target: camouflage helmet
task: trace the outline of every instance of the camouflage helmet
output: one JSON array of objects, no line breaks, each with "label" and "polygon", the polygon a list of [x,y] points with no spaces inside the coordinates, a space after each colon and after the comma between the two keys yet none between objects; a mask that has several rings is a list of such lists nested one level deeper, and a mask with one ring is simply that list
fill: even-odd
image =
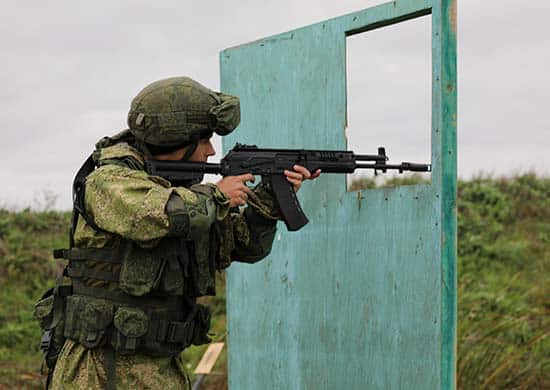
[{"label": "camouflage helmet", "polygon": [[214,132],[220,135],[227,135],[237,127],[240,121],[240,106],[238,97],[212,91],[199,83],[187,77],[174,77],[153,82],[144,88],[132,101],[128,117],[128,124],[130,131],[138,140],[152,145],[163,146],[175,146],[189,144],[196,142],[201,138],[208,137]]}]

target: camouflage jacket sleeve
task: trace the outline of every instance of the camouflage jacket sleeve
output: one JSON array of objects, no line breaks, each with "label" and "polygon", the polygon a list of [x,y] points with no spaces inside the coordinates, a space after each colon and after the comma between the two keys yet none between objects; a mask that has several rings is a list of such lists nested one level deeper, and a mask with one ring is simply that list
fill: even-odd
[{"label": "camouflage jacket sleeve", "polygon": [[276,231],[276,224],[280,217],[273,195],[260,183],[249,196],[248,206],[238,212],[231,212],[223,219],[216,222],[215,227],[220,242],[219,246],[218,265],[219,269],[228,267],[232,261],[251,263],[257,262],[267,256],[271,250]]},{"label": "camouflage jacket sleeve", "polygon": [[190,189],[182,187],[171,187],[169,182],[159,177],[149,175],[145,172],[116,165],[105,165],[90,174],[86,181],[85,203],[86,211],[100,229],[146,245],[166,236],[178,236],[189,239],[209,233],[214,221],[223,219],[227,215],[229,202],[225,196],[213,185],[198,185]]}]

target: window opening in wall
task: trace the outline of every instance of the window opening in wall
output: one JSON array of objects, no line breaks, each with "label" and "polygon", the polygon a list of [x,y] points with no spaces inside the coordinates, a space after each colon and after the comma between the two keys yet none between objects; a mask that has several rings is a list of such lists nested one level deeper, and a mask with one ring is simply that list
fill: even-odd
[{"label": "window opening in wall", "polygon": [[[388,164],[398,164],[402,162],[431,163],[431,84],[432,78],[431,55],[431,16],[426,16],[347,37],[347,148],[358,154],[375,154],[380,146],[384,146],[389,159]],[[405,172],[400,174],[396,171],[375,175],[372,170],[356,170],[354,174],[348,175],[347,182],[348,192],[365,188],[382,187],[428,182],[432,179],[430,173]]]}]

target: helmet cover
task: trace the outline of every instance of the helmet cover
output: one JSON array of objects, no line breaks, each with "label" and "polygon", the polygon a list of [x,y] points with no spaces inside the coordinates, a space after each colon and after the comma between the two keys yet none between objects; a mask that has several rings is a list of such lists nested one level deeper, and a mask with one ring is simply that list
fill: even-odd
[{"label": "helmet cover", "polygon": [[132,101],[128,117],[128,125],[131,133],[139,140],[146,143],[159,146],[174,146],[188,144],[195,142],[201,138],[208,137],[214,132],[222,136],[229,134],[237,127],[240,121],[240,106],[238,97],[214,91],[187,77],[174,77],[153,82],[144,88]]}]

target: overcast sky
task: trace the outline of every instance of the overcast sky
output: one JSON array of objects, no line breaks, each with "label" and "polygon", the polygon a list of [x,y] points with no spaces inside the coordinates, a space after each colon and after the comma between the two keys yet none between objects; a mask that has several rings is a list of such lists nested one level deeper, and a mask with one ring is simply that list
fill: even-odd
[{"label": "overcast sky", "polygon": [[[149,82],[170,76],[187,75],[214,89],[219,89],[219,50],[365,8],[385,1],[324,0],[232,1],[82,1],[28,2],[3,0],[0,30],[0,101],[2,113],[0,181],[4,184],[0,196],[0,206],[9,207],[39,206],[44,204],[44,192],[58,196],[56,208],[70,209],[70,188],[73,176],[98,139],[124,129],[130,99]],[[550,172],[550,28],[548,22],[550,2],[542,0],[459,0],[459,175],[466,178],[480,171],[501,175],[531,169],[547,176]],[[349,148],[364,153],[373,153],[378,144],[386,145],[394,160],[429,160],[430,66],[430,17],[348,38]]]}]

